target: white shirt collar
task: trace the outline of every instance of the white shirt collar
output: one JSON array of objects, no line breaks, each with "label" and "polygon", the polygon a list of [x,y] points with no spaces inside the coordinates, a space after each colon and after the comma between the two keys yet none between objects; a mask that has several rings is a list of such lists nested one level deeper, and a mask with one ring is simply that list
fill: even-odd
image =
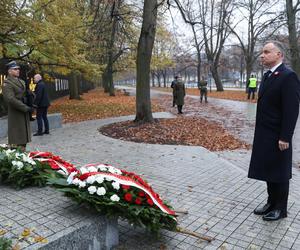
[{"label": "white shirt collar", "polygon": [[272,71],[272,74],[282,63],[281,61],[280,63],[271,68],[270,67],[270,71]]}]

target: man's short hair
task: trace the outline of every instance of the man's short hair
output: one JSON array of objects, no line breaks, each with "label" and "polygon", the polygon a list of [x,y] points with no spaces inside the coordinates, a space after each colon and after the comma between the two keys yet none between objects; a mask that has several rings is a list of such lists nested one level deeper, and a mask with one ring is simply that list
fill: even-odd
[{"label": "man's short hair", "polygon": [[282,55],[286,54],[284,53],[285,49],[282,43],[278,41],[272,40],[267,41],[265,44],[272,43],[273,43],[275,47],[279,50]]}]

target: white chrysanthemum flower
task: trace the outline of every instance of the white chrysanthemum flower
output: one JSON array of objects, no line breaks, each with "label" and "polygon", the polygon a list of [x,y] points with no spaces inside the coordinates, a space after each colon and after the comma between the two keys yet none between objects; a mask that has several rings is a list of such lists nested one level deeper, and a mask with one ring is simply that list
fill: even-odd
[{"label": "white chrysanthemum flower", "polygon": [[108,176],[106,176],[105,179],[107,181],[112,181],[113,180],[112,177]]},{"label": "white chrysanthemum flower", "polygon": [[22,157],[23,161],[28,163],[32,165],[36,165],[36,163],[32,158],[25,154],[22,154]]},{"label": "white chrysanthemum flower", "polygon": [[115,168],[115,173],[119,175],[122,175],[122,171],[118,169]]},{"label": "white chrysanthemum flower", "polygon": [[105,178],[101,176],[97,176],[95,180],[96,180],[96,182],[100,184],[103,183],[104,179]]},{"label": "white chrysanthemum flower", "polygon": [[111,183],[113,184],[112,185],[114,189],[119,190],[120,188],[120,183],[115,181]]},{"label": "white chrysanthemum flower", "polygon": [[111,196],[110,199],[110,200],[118,202],[120,199],[118,195],[115,194]]},{"label": "white chrysanthemum flower", "polygon": [[89,176],[86,181],[88,184],[92,184],[96,181],[96,177],[94,176]]},{"label": "white chrysanthemum flower", "polygon": [[22,169],[24,165],[23,162],[19,161],[12,161],[12,165],[16,167],[18,170]]},{"label": "white chrysanthemum flower", "polygon": [[86,182],[84,181],[79,181],[79,187],[82,188],[86,187]]},{"label": "white chrysanthemum flower", "polygon": [[80,169],[81,174],[84,174],[90,172],[86,169],[88,168],[82,167]]},{"label": "white chrysanthemum flower", "polygon": [[106,191],[104,187],[99,187],[97,190],[97,195],[102,196],[106,194]]},{"label": "white chrysanthemum flower", "polygon": [[15,155],[16,158],[22,158],[23,154],[17,152]]},{"label": "white chrysanthemum flower", "polygon": [[95,186],[91,186],[88,188],[88,192],[91,194],[93,194],[97,192],[97,188]]},{"label": "white chrysanthemum flower", "polygon": [[114,167],[110,166],[108,166],[108,171],[111,173],[115,173],[115,171]]},{"label": "white chrysanthemum flower", "polygon": [[9,149],[5,151],[5,154],[8,156],[16,151],[15,149],[11,150],[12,149]]},{"label": "white chrysanthemum flower", "polygon": [[101,164],[96,167],[101,171],[107,171],[107,167],[103,164]]},{"label": "white chrysanthemum flower", "polygon": [[99,170],[95,167],[91,166],[92,167],[88,167],[88,171],[91,172],[96,172]]},{"label": "white chrysanthemum flower", "polygon": [[72,182],[72,184],[77,185],[79,185],[80,181],[78,178],[75,178]]}]

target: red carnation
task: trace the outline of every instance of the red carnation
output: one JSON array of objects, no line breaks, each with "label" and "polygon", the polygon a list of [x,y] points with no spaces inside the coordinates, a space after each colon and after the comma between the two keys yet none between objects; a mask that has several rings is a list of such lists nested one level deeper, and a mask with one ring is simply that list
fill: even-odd
[{"label": "red carnation", "polygon": [[125,190],[129,190],[130,188],[130,186],[128,185],[122,185],[122,188]]},{"label": "red carnation", "polygon": [[151,206],[155,205],[154,204],[152,200],[151,199],[147,199],[147,203]]},{"label": "red carnation", "polygon": [[132,195],[130,193],[126,193],[124,196],[124,198],[127,202],[131,202],[132,200]]},{"label": "red carnation", "polygon": [[135,201],[135,204],[140,205],[141,205],[142,201],[138,196]]},{"label": "red carnation", "polygon": [[145,197],[145,193],[141,191],[141,192],[138,193],[138,196],[143,197]]}]

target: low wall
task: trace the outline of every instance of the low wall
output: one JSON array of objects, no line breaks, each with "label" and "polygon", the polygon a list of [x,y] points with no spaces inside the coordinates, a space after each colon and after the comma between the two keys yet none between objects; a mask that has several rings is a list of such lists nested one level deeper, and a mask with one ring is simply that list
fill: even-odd
[{"label": "low wall", "polygon": [[[48,117],[50,130],[62,127],[62,114],[60,113],[54,113],[52,114],[48,114]],[[7,121],[7,117],[1,117],[0,120],[0,138],[3,138],[7,136],[8,126]],[[36,132],[37,130],[37,122],[32,120],[31,125],[32,132]]]},{"label": "low wall", "polygon": [[[66,197],[60,192],[50,187],[40,188],[33,187],[24,189],[18,191],[8,187],[0,186],[1,199],[0,214],[0,228],[6,233],[2,236],[13,240],[13,245],[18,244],[20,249],[29,250],[34,250],[38,249],[47,250],[82,250],[86,249],[93,250],[107,250],[117,246],[119,242],[119,235],[117,218],[110,218],[100,215],[94,211],[78,205],[70,199]],[[27,236],[21,237],[22,232],[26,229],[31,229]],[[44,242],[38,242],[34,239],[38,237],[43,237]]]}]

